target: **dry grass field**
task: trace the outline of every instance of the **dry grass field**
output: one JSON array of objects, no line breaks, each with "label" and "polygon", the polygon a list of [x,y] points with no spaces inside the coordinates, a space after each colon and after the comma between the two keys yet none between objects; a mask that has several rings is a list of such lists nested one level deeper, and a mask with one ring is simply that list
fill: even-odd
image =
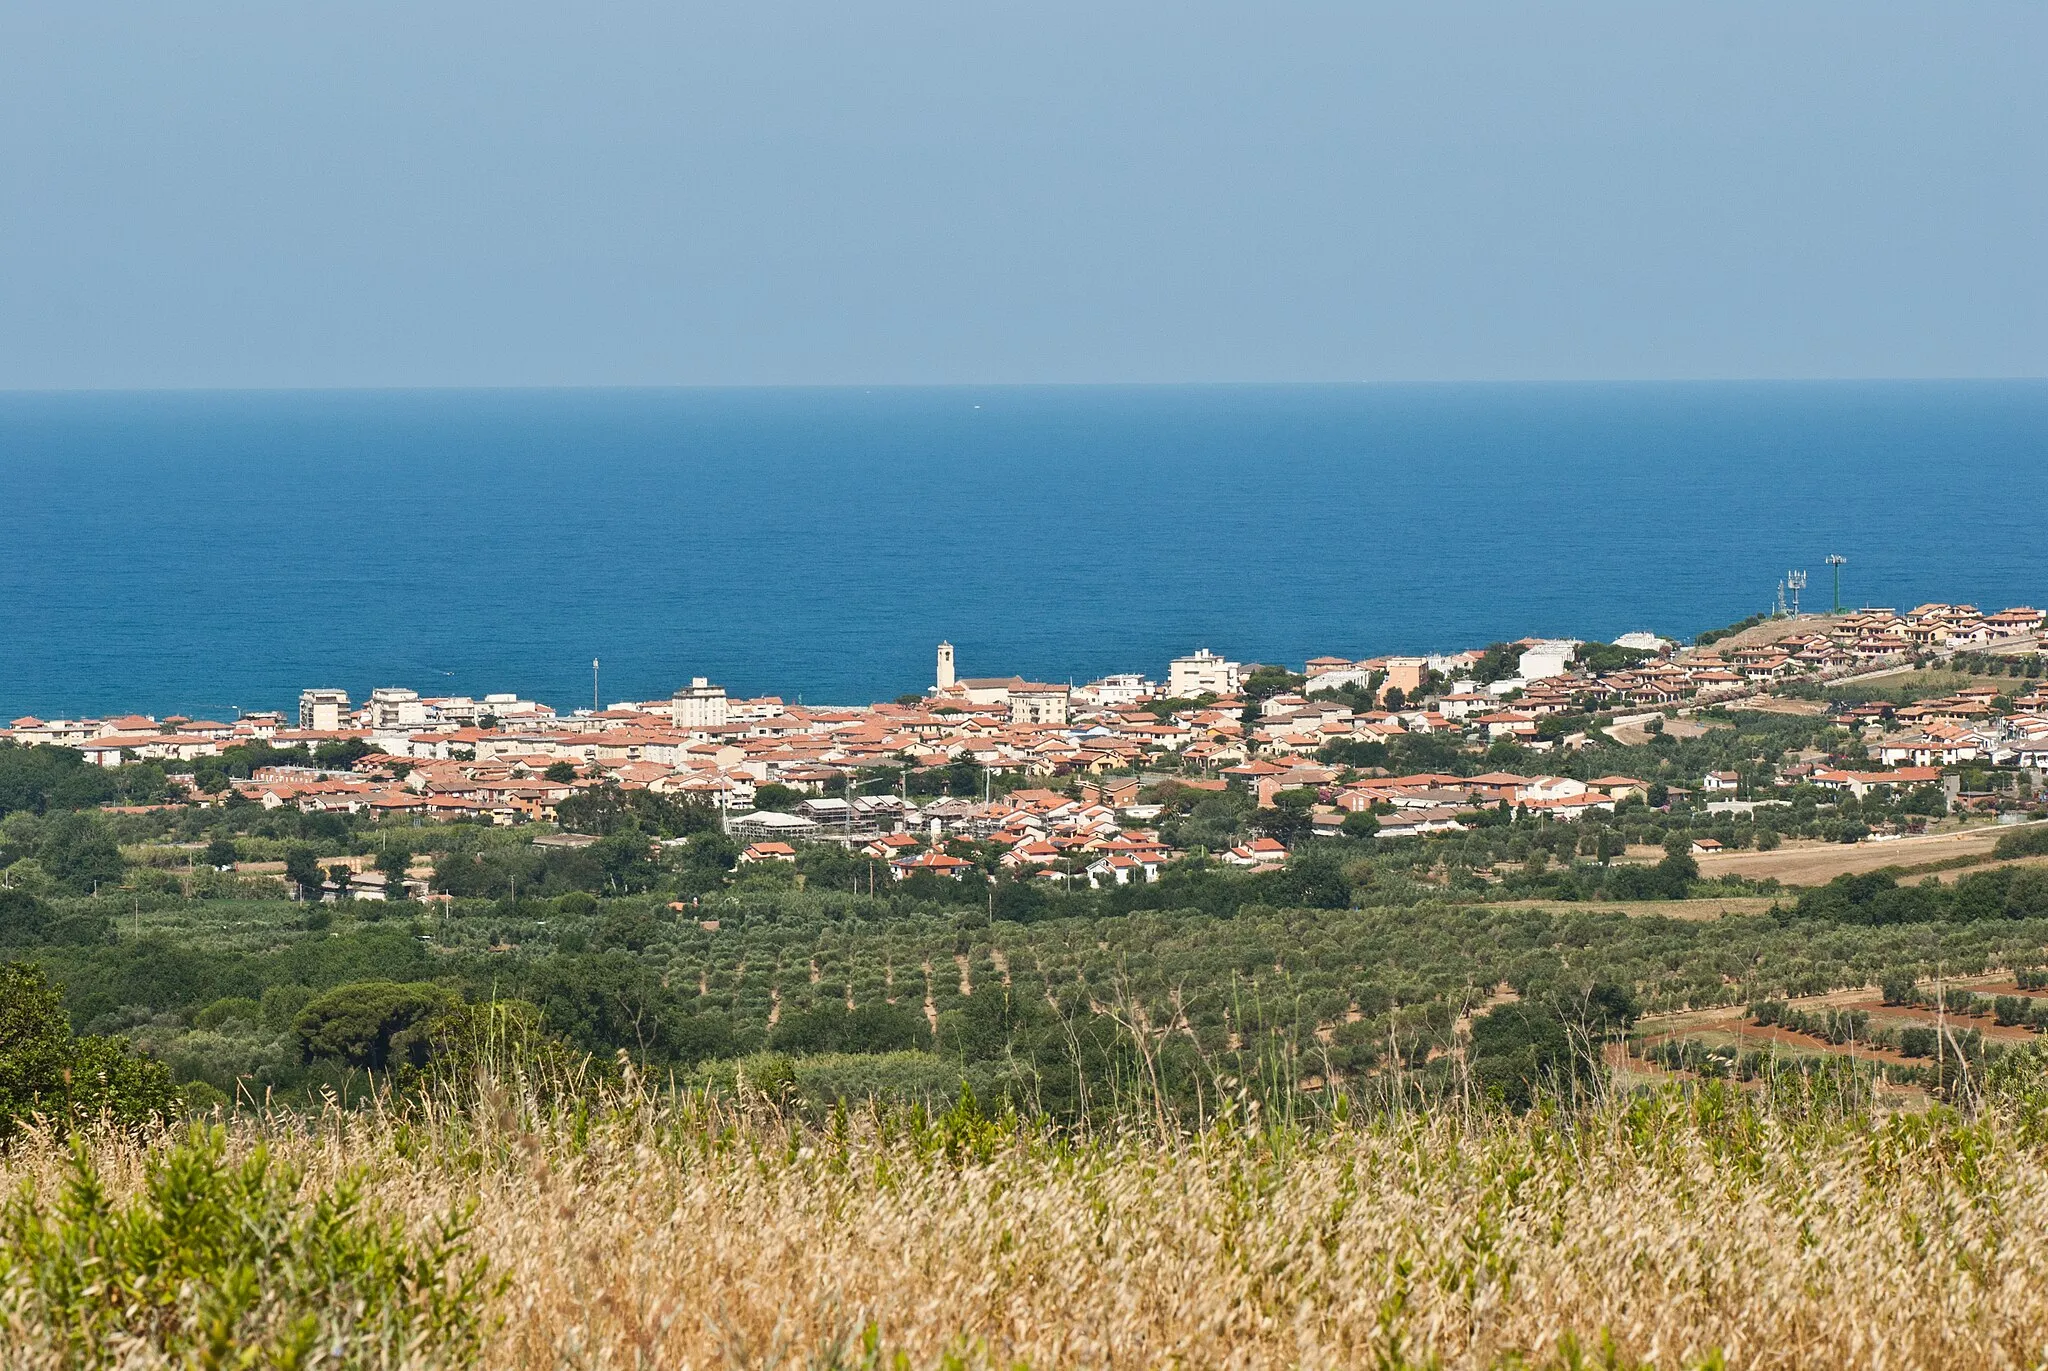
[{"label": "dry grass field", "polygon": [[[1715,1087],[1517,1119],[1445,1111],[1297,1130],[1244,1119],[1204,1131],[1074,1140],[962,1112],[936,1121],[855,1113],[823,1128],[785,1121],[765,1106],[746,1112],[628,1100],[594,1114],[544,1114],[506,1102],[424,1120],[344,1113],[231,1124],[229,1157],[261,1147],[311,1195],[359,1173],[369,1209],[428,1235],[447,1214],[471,1214],[468,1241],[491,1271],[475,1364],[502,1368],[801,1367],[1559,1367],[1922,1368],[2038,1366],[2048,1348],[2048,1169],[2038,1108],[2013,1102],[1968,1120],[1944,1111],[1876,1117]],[[213,1356],[166,1356],[158,1325],[137,1318],[103,1360],[63,1360],[31,1285],[0,1280],[0,1322],[12,1365],[239,1366],[231,1339]],[[438,1366],[461,1357],[426,1337],[377,1358],[355,1353],[350,1309],[306,1311],[315,1365]],[[60,1145],[29,1137],[0,1159],[0,1179],[31,1209],[54,1212],[71,1165]],[[148,1148],[113,1136],[91,1145],[109,1203],[125,1203],[149,1184]]]},{"label": "dry grass field", "polygon": [[1537,909],[1550,914],[1597,912],[1625,914],[1634,917],[1657,917],[1696,921],[1707,921],[1729,916],[1747,916],[1765,913],[1774,905],[1783,906],[1789,902],[1786,897],[1749,896],[1683,900],[1601,901],[1593,903],[1546,900],[1500,901],[1502,907]]},{"label": "dry grass field", "polygon": [[1942,668],[1927,670],[1906,670],[1856,677],[1854,685],[1878,691],[1887,691],[1904,687],[1927,697],[1938,697],[1973,687],[1988,686],[2003,692],[2024,691],[2026,682],[2009,676],[1988,676]]},{"label": "dry grass field", "polygon": [[1989,857],[2001,835],[2013,830],[1989,825],[1961,831],[1899,838],[1886,841],[1845,844],[1792,840],[1771,851],[1732,851],[1698,857],[1701,877],[1740,876],[1755,879],[1774,877],[1787,885],[1821,885],[1838,875],[1860,873],[1896,866],[1907,867],[1965,857]]}]

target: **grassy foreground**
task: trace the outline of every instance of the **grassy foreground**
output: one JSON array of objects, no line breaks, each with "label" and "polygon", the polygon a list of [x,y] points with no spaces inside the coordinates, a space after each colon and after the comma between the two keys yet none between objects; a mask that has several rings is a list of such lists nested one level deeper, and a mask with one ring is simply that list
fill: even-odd
[{"label": "grassy foreground", "polygon": [[799,1366],[1390,1366],[1927,1367],[2040,1365],[2048,1347],[2048,1111],[2024,1095],[1966,1116],[1945,1108],[1881,1118],[1820,1104],[1805,1086],[1774,1101],[1708,1085],[1568,1112],[1475,1119],[1448,1110],[1294,1129],[1239,1116],[1203,1132],[1077,1140],[963,1107],[938,1117],[858,1111],[800,1124],[772,1110],[618,1095],[598,1107],[537,1108],[491,1087],[473,1108],[233,1119],[211,1136],[103,1134],[77,1147],[27,1132],[0,1161],[13,1200],[0,1241],[0,1327],[8,1365],[652,1367]]}]

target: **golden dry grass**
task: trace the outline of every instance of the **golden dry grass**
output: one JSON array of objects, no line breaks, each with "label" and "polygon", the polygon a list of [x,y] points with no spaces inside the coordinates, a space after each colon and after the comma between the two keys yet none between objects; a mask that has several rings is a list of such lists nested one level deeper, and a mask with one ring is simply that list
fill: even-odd
[{"label": "golden dry grass", "polygon": [[[1554,1364],[1568,1344],[1613,1343],[1617,1364],[1791,1368],[2038,1367],[2048,1353],[2048,1171],[2038,1120],[1990,1116],[1968,1123],[1944,1111],[1880,1121],[1781,1117],[1712,1090],[1689,1099],[1673,1092],[1575,1117],[1464,1122],[1453,1112],[1301,1131],[1222,1128],[1172,1140],[1063,1141],[1029,1128],[971,1120],[923,1127],[859,1112],[841,1128],[799,1128],[772,1115],[640,1103],[585,1128],[542,1123],[507,1105],[410,1125],[370,1114],[234,1125],[233,1147],[265,1137],[317,1186],[364,1166],[377,1202],[421,1224],[473,1201],[479,1249],[509,1278],[485,1364],[508,1369],[863,1365],[862,1332],[872,1328],[882,1364],[994,1366],[1244,1367]],[[59,1148],[31,1140],[0,1162],[5,1181],[53,1194],[64,1165]],[[140,1183],[140,1147],[106,1138],[96,1145],[116,1190]]]},{"label": "golden dry grass", "polygon": [[1705,855],[1697,859],[1702,877],[1742,876],[1754,879],[1773,877],[1788,885],[1819,885],[1839,875],[1969,857],[1989,857],[2001,836],[2011,829],[1988,825],[1970,829],[1899,838],[1887,841],[1849,844],[1794,840],[1770,851],[1739,850]]},{"label": "golden dry grass", "polygon": [[1789,902],[1786,896],[1735,896],[1685,900],[1666,900],[1577,902],[1554,900],[1528,900],[1502,901],[1493,907],[1534,909],[1553,914],[1619,913],[1634,917],[1656,917],[1698,922],[1733,916],[1746,916],[1766,913],[1774,906],[1782,907]]}]

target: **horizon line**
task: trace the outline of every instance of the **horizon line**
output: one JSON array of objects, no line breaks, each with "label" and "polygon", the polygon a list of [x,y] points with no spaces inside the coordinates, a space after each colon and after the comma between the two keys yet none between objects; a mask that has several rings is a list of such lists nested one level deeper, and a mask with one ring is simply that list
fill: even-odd
[{"label": "horizon line", "polygon": [[1934,385],[2039,383],[2048,380],[2048,374],[2015,373],[2002,375],[1840,376],[1770,377],[1765,376],[1374,379],[1351,380],[935,381],[469,383],[0,386],[0,396],[183,394],[373,394],[571,392],[1035,390],[1296,389],[1412,389],[1468,387],[1536,388],[1601,387]]}]

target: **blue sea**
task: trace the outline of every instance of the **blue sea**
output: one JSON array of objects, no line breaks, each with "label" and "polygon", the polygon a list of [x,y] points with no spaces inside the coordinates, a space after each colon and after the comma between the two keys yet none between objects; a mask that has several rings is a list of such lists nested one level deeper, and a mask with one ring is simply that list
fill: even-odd
[{"label": "blue sea", "polygon": [[1683,637],[1767,608],[1788,569],[1809,570],[1808,606],[1829,601],[1828,553],[1846,556],[1845,603],[2048,602],[2048,382],[0,394],[0,719],[135,710],[214,717],[291,705],[302,687],[406,684],[432,694],[513,690],[567,708],[589,703],[595,657],[604,702],[665,696],[691,676],[813,703],[870,701],[924,688],[940,638],[956,643],[962,672],[1082,681],[1117,670],[1163,673],[1168,658],[1204,645],[1246,661],[1447,649],[1529,634],[1606,638],[1640,628]]}]

